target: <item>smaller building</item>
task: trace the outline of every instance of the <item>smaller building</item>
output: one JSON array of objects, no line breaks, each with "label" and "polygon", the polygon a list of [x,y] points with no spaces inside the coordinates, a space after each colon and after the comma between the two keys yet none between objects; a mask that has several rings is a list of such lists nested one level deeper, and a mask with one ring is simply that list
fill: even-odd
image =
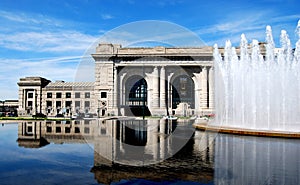
[{"label": "smaller building", "polygon": [[20,116],[30,116],[35,114],[40,113],[44,114],[48,116],[54,116],[58,114],[62,114],[65,116],[71,116],[77,113],[95,113],[99,112],[97,107],[95,106],[94,87],[94,82],[67,82],[61,81],[51,82],[50,80],[40,77],[27,77],[21,78],[18,83],[19,87],[19,106],[18,111]]},{"label": "smaller building", "polygon": [[18,111],[18,100],[3,100],[5,101],[0,101],[0,116],[17,116],[18,114],[17,109]]}]

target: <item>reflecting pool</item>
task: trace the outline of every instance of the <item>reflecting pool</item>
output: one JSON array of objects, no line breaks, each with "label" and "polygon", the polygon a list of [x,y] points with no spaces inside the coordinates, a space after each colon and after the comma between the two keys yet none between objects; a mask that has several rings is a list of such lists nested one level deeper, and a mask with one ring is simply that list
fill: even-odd
[{"label": "reflecting pool", "polygon": [[[300,184],[300,140],[227,135],[206,132],[194,131],[189,140],[189,134],[181,134],[177,137],[170,137],[175,131],[186,132],[180,129],[184,123],[156,120],[147,121],[113,120],[80,120],[76,121],[52,121],[24,122],[4,124],[0,125],[0,184],[162,184],[275,184]],[[179,142],[178,138],[183,138],[186,142],[179,152],[170,157],[174,148],[172,144]],[[136,165],[141,156],[139,149],[143,150],[143,161],[153,161],[144,165]],[[128,146],[139,146],[136,152]],[[135,163],[130,166],[125,163]]]}]

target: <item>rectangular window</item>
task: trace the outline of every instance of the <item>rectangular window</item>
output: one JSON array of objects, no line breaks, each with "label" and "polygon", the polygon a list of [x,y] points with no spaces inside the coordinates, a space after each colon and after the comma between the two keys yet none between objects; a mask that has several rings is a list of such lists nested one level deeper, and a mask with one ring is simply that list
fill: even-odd
[{"label": "rectangular window", "polygon": [[47,126],[47,133],[51,133],[52,131],[52,127],[51,126]]},{"label": "rectangular window", "polygon": [[65,103],[67,108],[70,108],[72,103],[72,101],[66,101]]},{"label": "rectangular window", "polygon": [[80,92],[75,92],[75,98],[80,98]]},{"label": "rectangular window", "polygon": [[56,92],[56,98],[61,98],[62,97],[62,93],[58,92],[57,94]]},{"label": "rectangular window", "polygon": [[27,129],[27,133],[32,133],[33,129],[32,130],[32,126],[28,126]]},{"label": "rectangular window", "polygon": [[85,101],[85,106],[83,107],[88,108],[90,107],[90,102],[89,101]]},{"label": "rectangular window", "polygon": [[87,134],[89,134],[90,130],[88,127],[85,127],[84,129],[84,133]]},{"label": "rectangular window", "polygon": [[101,129],[100,134],[102,135],[106,135],[106,129],[102,128]]},{"label": "rectangular window", "polygon": [[71,130],[70,127],[65,127],[65,133],[70,133]]},{"label": "rectangular window", "polygon": [[33,93],[28,93],[28,98],[33,98]]},{"label": "rectangular window", "polygon": [[66,94],[66,98],[71,98],[71,92],[67,92]]},{"label": "rectangular window", "polygon": [[56,107],[61,107],[61,101],[56,101]]},{"label": "rectangular window", "polygon": [[107,92],[101,92],[101,98],[107,98]]},{"label": "rectangular window", "polygon": [[90,98],[90,92],[86,92],[85,94],[85,98]]},{"label": "rectangular window", "polygon": [[75,101],[75,107],[80,107],[80,101]]},{"label": "rectangular window", "polygon": [[50,107],[52,107],[52,101],[47,101],[46,105],[47,103],[47,108]]},{"label": "rectangular window", "polygon": [[52,98],[52,93],[47,93],[47,98]]},{"label": "rectangular window", "polygon": [[56,133],[61,133],[61,127],[56,127]]},{"label": "rectangular window", "polygon": [[75,127],[75,133],[80,133],[80,128],[79,127]]},{"label": "rectangular window", "polygon": [[28,106],[31,107],[32,107],[33,103],[32,101],[28,101]]}]

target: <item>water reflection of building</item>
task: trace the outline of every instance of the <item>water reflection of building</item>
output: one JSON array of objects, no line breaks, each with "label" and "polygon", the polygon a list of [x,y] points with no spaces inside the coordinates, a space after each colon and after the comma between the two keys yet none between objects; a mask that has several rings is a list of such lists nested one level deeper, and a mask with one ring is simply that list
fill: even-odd
[{"label": "water reflection of building", "polygon": [[42,122],[23,122],[18,124],[18,138],[17,143],[18,141],[19,146],[27,148],[37,148],[42,147],[50,143],[42,136]]},{"label": "water reflection of building", "polygon": [[81,120],[79,121],[24,122],[18,124],[18,142],[20,146],[35,148],[44,146],[49,143],[83,143],[88,142],[94,146],[94,165],[91,170],[98,182],[103,183],[119,182],[120,180],[140,178],[150,180],[170,180],[176,178],[185,181],[212,181],[217,185],[228,184],[300,184],[300,165],[299,161],[300,151],[300,140],[255,137],[230,135],[196,131],[194,137],[175,155],[159,163],[142,167],[135,167],[113,163],[110,159],[119,160],[126,155],[136,151],[128,151],[125,144],[145,146],[144,151],[148,159],[157,160],[163,159],[169,153],[172,141],[162,139],[173,132],[178,125],[158,120],[154,120],[146,124],[141,121],[109,121],[103,122],[100,120]]},{"label": "water reflection of building", "polygon": [[[170,180],[176,178],[188,181],[210,181],[213,179],[212,170],[213,158],[211,154],[197,150],[204,147],[195,146],[208,142],[201,143],[190,139],[183,149],[176,156],[163,161],[167,157],[168,153],[172,153],[172,140],[166,140],[167,136],[173,133],[178,124],[162,120],[151,120],[146,123],[142,120],[108,121],[104,122],[100,120],[80,120],[76,121],[59,121],[25,122],[19,123],[18,138],[19,146],[26,139],[28,143],[35,143],[42,140],[52,143],[81,143],[88,142],[94,146],[94,166],[91,171],[95,174],[97,181],[102,183],[117,182],[123,179],[142,178],[150,180]],[[132,156],[135,153],[139,154],[137,150],[132,150],[125,145],[136,146],[143,146],[143,152],[145,157],[151,161],[162,161],[161,163],[140,167],[131,167],[113,162],[115,160],[124,160],[120,162],[126,163],[126,158],[121,158],[128,155]],[[202,137],[202,135],[197,134],[197,137]],[[208,145],[203,148],[211,147]],[[41,148],[43,145],[39,145]]]}]

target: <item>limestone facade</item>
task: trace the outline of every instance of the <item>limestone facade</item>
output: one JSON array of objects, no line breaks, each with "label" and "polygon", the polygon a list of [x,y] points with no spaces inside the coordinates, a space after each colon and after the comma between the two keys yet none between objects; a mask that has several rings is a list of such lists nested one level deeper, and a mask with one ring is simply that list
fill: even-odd
[{"label": "limestone facade", "polygon": [[187,116],[208,114],[213,112],[214,108],[214,100],[213,96],[214,92],[213,55],[213,47],[208,47],[194,48],[190,47],[184,48],[169,48],[165,47],[137,48],[132,47],[122,48],[122,46],[117,44],[98,44],[96,51],[92,56],[95,61],[95,82],[62,82],[64,81],[52,82],[42,77],[31,77],[21,78],[19,82],[19,115],[30,115],[38,113],[42,113],[51,116],[58,114],[64,114],[68,116],[80,112],[97,114],[98,116],[117,115],[127,116],[134,115],[176,115]]},{"label": "limestone facade", "polygon": [[94,82],[68,82],[60,81],[52,82],[44,78],[38,77],[27,77],[21,78],[18,83],[19,87],[19,105],[18,112],[20,116],[27,116],[34,115],[38,113],[42,113],[48,116],[55,116],[58,114],[62,114],[65,116],[69,116],[74,115],[79,112],[86,113],[90,113],[95,112],[95,108],[96,104],[94,102],[95,99],[94,94]]},{"label": "limestone facade", "polygon": [[172,114],[185,116],[207,114],[214,111],[213,85],[214,81],[212,47],[192,48],[168,48],[164,47],[144,48],[123,48],[119,45],[109,44],[99,44],[96,49],[96,53],[92,55],[95,61],[96,66],[95,75],[96,79],[95,86],[95,93],[99,100],[101,97],[101,93],[106,93],[107,97],[106,101],[107,111],[115,115],[136,115],[142,112],[152,115],[163,115]]}]

